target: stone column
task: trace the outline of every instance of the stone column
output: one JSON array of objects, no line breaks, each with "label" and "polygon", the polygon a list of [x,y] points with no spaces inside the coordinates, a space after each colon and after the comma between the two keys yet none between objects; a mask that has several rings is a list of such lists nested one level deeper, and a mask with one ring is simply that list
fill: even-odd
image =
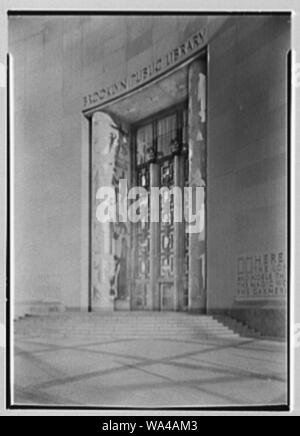
[{"label": "stone column", "polygon": [[197,233],[190,233],[189,237],[189,311],[206,312],[206,276],[205,278],[206,246],[205,211],[206,181],[206,59],[198,59],[189,65],[188,90],[189,94],[188,117],[189,159],[189,186],[194,188],[201,187],[201,210],[198,211],[201,222],[200,231]]}]

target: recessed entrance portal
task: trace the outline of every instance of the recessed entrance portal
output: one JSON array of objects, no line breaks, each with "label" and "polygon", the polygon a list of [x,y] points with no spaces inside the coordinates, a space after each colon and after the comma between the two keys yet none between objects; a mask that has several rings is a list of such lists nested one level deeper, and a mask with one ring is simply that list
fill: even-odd
[{"label": "recessed entrance portal", "polygon": [[[92,305],[94,309],[103,308],[135,310],[192,311],[206,312],[206,255],[205,230],[206,166],[206,59],[198,58],[157,82],[92,114],[92,262]],[[170,194],[170,219],[164,219],[165,212],[162,205],[163,191],[159,196],[159,221],[151,221],[151,200],[148,204],[149,220],[137,222],[98,223],[95,216],[98,203],[97,192],[100,187],[109,184],[116,189],[120,179],[128,179],[128,189],[135,187],[145,188],[149,193],[152,187],[169,191],[174,188],[194,187],[200,190],[200,207],[196,215],[201,225],[195,233],[186,231],[189,225],[185,219],[183,194],[182,199],[182,221],[174,221],[174,195]]]},{"label": "recessed entrance portal", "polygon": [[[188,235],[185,231],[185,222],[174,223],[174,195],[170,195],[171,190],[176,186],[182,189],[188,182],[188,169],[187,104],[182,104],[151,119],[137,125],[133,128],[134,150],[134,175],[133,179],[136,185],[144,188],[149,192],[152,187],[158,187],[161,193],[159,208],[159,223],[144,222],[136,223],[134,231],[135,263],[134,282],[132,292],[132,307],[136,309],[183,310],[188,308]],[[163,195],[169,196],[169,211],[163,211]],[[151,202],[148,201],[148,214],[151,215]],[[181,277],[180,287],[176,282],[175,277]]]}]

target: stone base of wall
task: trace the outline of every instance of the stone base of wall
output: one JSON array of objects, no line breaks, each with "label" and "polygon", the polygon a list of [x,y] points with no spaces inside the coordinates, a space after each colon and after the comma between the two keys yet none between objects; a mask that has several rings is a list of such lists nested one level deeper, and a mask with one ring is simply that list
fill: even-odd
[{"label": "stone base of wall", "polygon": [[130,310],[130,302],[128,298],[128,300],[120,299],[115,299],[114,304],[114,310],[119,311],[125,310],[128,311]]},{"label": "stone base of wall", "polygon": [[18,319],[23,317],[27,315],[44,315],[54,313],[61,313],[65,311],[65,307],[61,302],[57,301],[50,302],[34,301],[29,302],[16,303],[14,313],[14,319]]},{"label": "stone base of wall", "polygon": [[189,308],[185,311],[191,314],[207,315],[205,314],[207,314],[206,309],[202,308],[195,308],[191,307]]},{"label": "stone base of wall", "polygon": [[209,315],[219,315],[233,318],[233,319],[242,323],[249,328],[259,332],[263,337],[270,338],[277,338],[281,340],[286,339],[287,335],[287,309],[282,307],[278,308],[256,308],[251,307],[247,308],[216,309],[209,310]]}]

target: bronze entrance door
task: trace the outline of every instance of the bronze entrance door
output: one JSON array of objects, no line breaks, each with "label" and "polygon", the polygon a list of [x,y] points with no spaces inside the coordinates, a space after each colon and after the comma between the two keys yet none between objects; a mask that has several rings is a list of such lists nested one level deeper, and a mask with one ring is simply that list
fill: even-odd
[{"label": "bronze entrance door", "polygon": [[[150,194],[148,200],[148,221],[133,224],[134,273],[131,297],[131,308],[135,310],[163,310],[170,311],[187,309],[188,303],[188,236],[185,231],[184,219],[180,222],[174,222],[174,196],[167,193],[174,187],[180,187],[182,191],[188,180],[187,132],[186,123],[187,115],[185,107],[181,106],[139,125],[134,128],[134,181],[135,186],[142,187],[150,193],[151,187],[162,188],[159,198],[159,222],[150,222],[151,208]],[[162,200],[162,195],[169,195],[169,210],[164,210]],[[184,203],[182,199],[182,208]]]}]

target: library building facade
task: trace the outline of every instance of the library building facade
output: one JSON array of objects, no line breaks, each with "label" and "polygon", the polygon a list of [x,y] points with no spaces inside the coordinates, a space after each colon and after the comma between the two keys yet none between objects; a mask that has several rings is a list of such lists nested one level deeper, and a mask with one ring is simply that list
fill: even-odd
[{"label": "library building facade", "polygon": [[[288,246],[289,54],[291,46],[291,20],[288,14],[229,15],[179,14],[130,15],[122,13],[74,16],[9,17],[9,50],[14,71],[15,179],[15,264],[14,313],[16,318],[22,315],[70,310],[93,311],[182,311],[197,314],[225,315],[243,323],[269,337],[283,337],[286,333],[288,302]],[[189,194],[196,224],[194,228],[184,212]],[[165,219],[161,204],[166,192],[171,220]],[[153,192],[158,192],[158,219],[153,219]],[[102,204],[110,213],[108,220],[99,219]],[[146,219],[136,219],[144,206]],[[173,219],[180,208],[182,219]],[[142,191],[148,193],[141,201]]]}]

